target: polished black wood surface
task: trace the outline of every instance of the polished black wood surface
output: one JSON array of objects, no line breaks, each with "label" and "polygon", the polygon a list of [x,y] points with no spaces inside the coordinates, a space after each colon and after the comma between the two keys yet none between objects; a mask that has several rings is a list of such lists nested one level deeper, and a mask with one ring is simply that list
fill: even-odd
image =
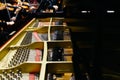
[{"label": "polished black wood surface", "polygon": [[[120,14],[119,7],[120,9],[119,4],[117,1],[107,1],[109,0],[102,1],[104,0],[97,1],[93,0],[91,1],[87,0],[75,1],[71,0],[70,3],[67,8],[68,13],[65,15],[68,17],[79,19],[79,21],[77,22],[68,22],[68,25],[83,26],[87,28],[91,28],[92,30],[92,32],[76,32],[78,33],[71,31],[74,49],[73,61],[75,69],[76,79],[77,80],[79,80],[81,77],[81,80],[86,80],[83,74],[84,72],[81,67],[78,68],[78,66],[82,64],[83,65],[86,67],[85,72],[88,72],[90,77],[90,80],[119,80],[120,78],[120,74],[119,76],[120,71],[119,66],[119,56],[120,58],[119,49],[120,44],[119,39],[120,30],[119,26],[120,26],[119,20],[120,22],[120,17],[119,12]],[[91,11],[91,13],[82,13],[80,12],[84,10],[85,11]],[[90,47],[81,47],[81,45],[90,45]],[[106,12],[110,10],[110,11],[114,11],[112,13]],[[81,72],[82,70],[83,72]]]}]

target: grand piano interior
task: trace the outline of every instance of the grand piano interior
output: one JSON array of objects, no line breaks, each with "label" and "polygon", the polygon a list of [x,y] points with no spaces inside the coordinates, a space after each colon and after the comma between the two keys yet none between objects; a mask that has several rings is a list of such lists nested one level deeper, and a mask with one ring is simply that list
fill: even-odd
[{"label": "grand piano interior", "polygon": [[20,80],[71,80],[71,78],[75,78],[72,80],[120,80],[120,71],[119,66],[120,68],[119,55],[119,47],[120,45],[119,40],[120,28],[119,30],[120,22],[119,24],[120,18],[119,3],[114,1],[98,1],[92,0],[94,1],[84,0],[63,0],[62,3],[62,10],[55,13],[52,9],[50,12],[46,12],[39,9],[39,7],[35,14],[34,12],[33,15],[34,15],[29,21],[26,25],[24,25],[5,43],[0,49],[0,80],[15,80],[13,79]]}]

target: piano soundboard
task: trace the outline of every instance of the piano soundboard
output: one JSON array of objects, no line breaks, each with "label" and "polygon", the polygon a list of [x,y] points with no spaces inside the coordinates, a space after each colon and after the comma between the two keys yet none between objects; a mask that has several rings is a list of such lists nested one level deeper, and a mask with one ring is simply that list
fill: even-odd
[{"label": "piano soundboard", "polygon": [[1,47],[0,52],[0,80],[70,80],[71,76],[73,75],[72,56],[73,52],[70,34],[70,30],[66,23],[65,21],[64,23],[64,18],[54,17],[50,17],[52,18],[34,18],[10,39],[6,44]]}]

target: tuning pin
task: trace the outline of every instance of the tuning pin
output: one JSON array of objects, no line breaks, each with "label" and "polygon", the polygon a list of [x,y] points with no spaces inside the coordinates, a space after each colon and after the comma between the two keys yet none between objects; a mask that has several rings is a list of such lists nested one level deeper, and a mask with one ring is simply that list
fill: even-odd
[{"label": "tuning pin", "polygon": [[20,54],[15,55],[18,56],[15,58],[19,59],[20,58]]},{"label": "tuning pin", "polygon": [[11,69],[10,72],[10,76],[14,76],[15,74]]},{"label": "tuning pin", "polygon": [[14,80],[11,76],[10,80]]},{"label": "tuning pin", "polygon": [[12,67],[12,66],[9,62],[8,67]]},{"label": "tuning pin", "polygon": [[16,79],[17,79],[17,75],[14,75],[13,78]]},{"label": "tuning pin", "polygon": [[4,76],[2,75],[0,75],[0,80],[6,80],[2,78],[4,78]]},{"label": "tuning pin", "polygon": [[17,72],[18,76],[22,77],[22,72],[19,70],[17,70]]},{"label": "tuning pin", "polygon": [[18,59],[17,64],[20,64],[20,61]]},{"label": "tuning pin", "polygon": [[3,80],[5,80],[5,78],[0,79]]},{"label": "tuning pin", "polygon": [[28,56],[26,56],[25,59],[26,62],[28,60]]},{"label": "tuning pin", "polygon": [[22,72],[20,70],[19,75],[21,78],[22,76]]},{"label": "tuning pin", "polygon": [[12,75],[12,70],[9,71],[10,75],[11,77]]},{"label": "tuning pin", "polygon": [[22,61],[22,60],[21,58],[19,61],[19,65]]},{"label": "tuning pin", "polygon": [[16,56],[16,60],[19,60],[19,56]]},{"label": "tuning pin", "polygon": [[2,76],[0,74],[0,80],[2,80]]},{"label": "tuning pin", "polygon": [[5,71],[3,71],[3,75],[6,76],[7,76],[7,72]]},{"label": "tuning pin", "polygon": [[10,75],[9,73],[9,79],[7,80],[16,80],[14,78],[15,74],[16,73],[12,70],[9,71]]},{"label": "tuning pin", "polygon": [[16,75],[15,74],[12,70],[12,76]]},{"label": "tuning pin", "polygon": [[14,61],[14,58],[12,58],[11,61]]},{"label": "tuning pin", "polygon": [[13,63],[14,62],[10,61],[10,64],[13,65]]},{"label": "tuning pin", "polygon": [[21,80],[21,79],[18,75],[17,80]]},{"label": "tuning pin", "polygon": [[20,70],[16,70],[17,74],[19,71]]},{"label": "tuning pin", "polygon": [[10,76],[11,77],[9,74],[5,77],[9,80],[10,80]]},{"label": "tuning pin", "polygon": [[14,61],[13,64],[14,67],[16,65]]},{"label": "tuning pin", "polygon": [[17,60],[14,60],[14,64],[17,64]]}]

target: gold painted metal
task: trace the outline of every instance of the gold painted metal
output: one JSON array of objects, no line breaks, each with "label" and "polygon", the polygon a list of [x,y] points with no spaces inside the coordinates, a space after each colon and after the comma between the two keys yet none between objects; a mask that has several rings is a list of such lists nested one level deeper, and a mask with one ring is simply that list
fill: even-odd
[{"label": "gold painted metal", "polygon": [[50,72],[53,73],[68,73],[73,72],[73,68],[72,63],[70,60],[69,62],[63,61],[59,62],[61,61],[57,62],[59,61],[51,61],[50,63],[50,60],[47,64],[47,70],[50,74]]},{"label": "gold painted metal", "polygon": [[[6,71],[12,70],[15,71],[19,69],[20,70],[24,73],[36,72],[39,73],[39,80],[46,80],[46,77],[47,73],[63,73],[65,75],[64,78],[64,79],[68,79],[68,75],[70,76],[73,71],[72,61],[71,57],[73,53],[72,49],[72,45],[71,40],[51,40],[51,34],[53,32],[56,30],[65,30],[69,31],[69,29],[71,29],[75,31],[80,30],[84,30],[84,28],[79,28],[72,26],[74,27],[70,27],[66,25],[53,25],[52,22],[60,20],[66,21],[68,19],[64,20],[64,18],[45,18],[37,19],[34,18],[25,26],[3,46],[0,50],[0,63],[1,65],[2,61],[7,61],[8,58],[7,57],[8,53],[10,55],[14,54],[12,53],[17,50],[18,48],[22,48],[26,47],[30,49],[43,49],[43,57],[42,61],[27,61],[20,64],[16,66],[12,67],[0,67],[0,75],[4,69]],[[18,45],[18,43],[22,41],[27,32],[32,32],[45,33],[49,33],[48,37],[50,37],[50,39],[47,41],[41,41],[33,42],[29,44],[23,45]],[[66,61],[49,61],[47,60],[49,48],[53,48],[54,47],[57,46],[65,48],[65,52],[67,52],[65,58],[66,56]],[[49,25],[45,25],[41,27],[37,28],[34,28],[32,27],[37,21],[42,22],[48,22],[49,20],[50,24]],[[3,59],[5,58],[6,60]],[[9,52],[13,52],[11,53]],[[10,58],[12,58],[11,56]],[[68,53],[70,54],[67,54]],[[67,56],[68,55],[70,56]],[[60,80],[60,77],[59,79]],[[62,77],[61,79],[62,80]]]},{"label": "gold painted metal", "polygon": [[24,63],[19,65],[11,68],[1,68],[0,71],[1,74],[3,70],[7,71],[8,73],[10,70],[17,71],[15,70],[20,70],[24,73],[35,72],[39,72],[41,67],[41,63],[33,62],[35,63],[31,62],[26,62]]},{"label": "gold painted metal", "polygon": [[44,47],[44,43],[42,42],[34,42],[30,44],[17,46],[13,45],[10,46],[10,49],[13,49],[24,48],[26,47],[30,49],[37,49],[35,48],[39,49],[43,49]]},{"label": "gold painted metal", "polygon": [[30,28],[25,31],[32,31],[33,33],[33,31],[41,33],[47,33],[48,31],[48,27],[44,26],[45,27],[35,28]]}]

